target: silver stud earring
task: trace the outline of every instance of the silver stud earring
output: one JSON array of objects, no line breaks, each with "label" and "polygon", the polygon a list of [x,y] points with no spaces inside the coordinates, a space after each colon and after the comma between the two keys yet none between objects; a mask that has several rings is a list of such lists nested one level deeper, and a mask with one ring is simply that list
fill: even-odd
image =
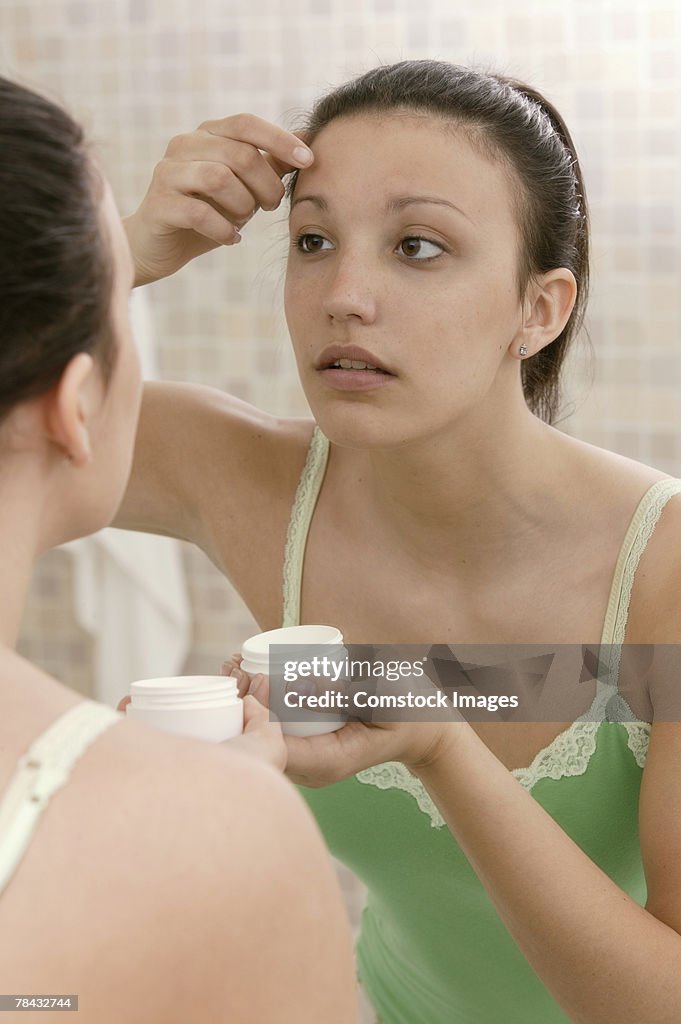
[{"label": "silver stud earring", "polygon": [[519,354],[521,357],[525,357],[528,353],[527,345],[521,345],[519,349]]}]

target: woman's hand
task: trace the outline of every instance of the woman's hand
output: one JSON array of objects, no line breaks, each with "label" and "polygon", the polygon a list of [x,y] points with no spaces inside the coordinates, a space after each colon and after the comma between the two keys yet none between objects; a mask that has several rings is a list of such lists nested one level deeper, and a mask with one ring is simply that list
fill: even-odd
[{"label": "woman's hand", "polygon": [[228,742],[231,748],[236,748],[249,755],[265,761],[280,771],[284,771],[287,761],[287,748],[280,724],[271,718],[268,708],[262,705],[254,695],[248,693],[244,698],[244,730],[242,735]]},{"label": "woman's hand", "polygon": [[351,721],[335,732],[307,738],[284,736],[288,752],[286,774],[295,783],[313,788],[317,788],[343,780],[366,768],[389,761],[400,761],[415,775],[446,757],[447,746],[456,740],[456,729],[469,728],[465,722],[412,723],[404,722],[366,723],[362,721]]},{"label": "woman's hand", "polygon": [[196,256],[222,245],[231,245],[240,241],[239,229],[260,209],[275,210],[285,193],[281,178],[291,171],[308,166],[314,157],[302,140],[304,133],[292,133],[253,114],[238,114],[223,119],[206,121],[194,131],[171,138],[163,158],[155,168],[150,186],[138,210],[124,221],[135,264],[135,284],[140,285],[171,275]]},{"label": "woman's hand", "polygon": [[[283,739],[288,751],[286,774],[294,783],[316,788],[340,781],[365,768],[388,761],[401,761],[416,775],[435,764],[447,754],[448,745],[457,739],[457,729],[470,728],[458,714],[452,711],[455,720],[432,722],[377,722],[351,721],[335,732],[307,738],[284,735]],[[240,668],[241,656],[235,653],[222,667],[222,674],[236,676],[240,695],[255,694],[260,704],[269,705],[269,681],[265,675],[252,678]]]}]

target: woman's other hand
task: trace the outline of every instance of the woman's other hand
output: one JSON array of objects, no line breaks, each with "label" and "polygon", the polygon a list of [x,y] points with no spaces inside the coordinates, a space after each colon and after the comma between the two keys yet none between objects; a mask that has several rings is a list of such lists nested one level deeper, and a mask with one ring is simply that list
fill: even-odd
[{"label": "woman's other hand", "polygon": [[283,175],[312,164],[313,154],[301,140],[304,133],[292,133],[255,115],[243,113],[221,119],[205,121],[194,131],[176,136],[169,143],[164,156],[155,168],[150,186],[138,210],[124,221],[135,264],[135,284],[140,285],[171,275],[196,256],[222,245],[231,245],[240,241],[239,229],[252,218],[259,208],[272,211],[278,207],[284,194]]}]

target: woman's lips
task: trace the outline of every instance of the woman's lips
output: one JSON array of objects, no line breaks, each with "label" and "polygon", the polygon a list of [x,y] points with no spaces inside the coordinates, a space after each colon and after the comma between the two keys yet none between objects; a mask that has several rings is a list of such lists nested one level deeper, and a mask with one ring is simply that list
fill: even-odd
[{"label": "woman's lips", "polygon": [[327,386],[335,390],[352,391],[367,391],[384,387],[397,378],[392,374],[378,371],[360,370],[336,368],[326,368],[317,371]]}]

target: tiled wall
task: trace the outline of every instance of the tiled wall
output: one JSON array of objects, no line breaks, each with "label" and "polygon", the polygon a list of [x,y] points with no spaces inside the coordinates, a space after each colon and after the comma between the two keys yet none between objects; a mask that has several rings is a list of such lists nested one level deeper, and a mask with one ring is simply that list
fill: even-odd
[{"label": "tiled wall", "polygon": [[[593,383],[586,392],[584,361],[574,360],[570,386],[579,410],[564,426],[572,433],[674,473],[681,473],[681,290],[679,286],[681,226],[681,13],[675,0],[521,0],[517,1],[411,0],[153,0],[0,0],[0,41],[3,69],[64,99],[81,116],[96,139],[123,212],[132,211],[169,137],[204,120],[246,110],[289,126],[321,91],[380,62],[426,57],[487,64],[530,80],[551,97],[568,120],[582,158],[591,202],[593,229],[593,294],[588,322],[594,352]],[[246,228],[240,248],[208,254],[174,279],[153,286],[162,375],[217,385],[273,412],[299,415],[306,410],[289,353],[280,302],[285,248],[282,211],[262,214]],[[88,691],[90,643],[74,626],[70,609],[70,568],[66,554],[47,555],[35,578],[21,648],[67,683]],[[238,598],[201,553],[185,548],[185,558],[196,621],[194,646],[188,669],[211,671],[251,628],[251,619]]]}]

